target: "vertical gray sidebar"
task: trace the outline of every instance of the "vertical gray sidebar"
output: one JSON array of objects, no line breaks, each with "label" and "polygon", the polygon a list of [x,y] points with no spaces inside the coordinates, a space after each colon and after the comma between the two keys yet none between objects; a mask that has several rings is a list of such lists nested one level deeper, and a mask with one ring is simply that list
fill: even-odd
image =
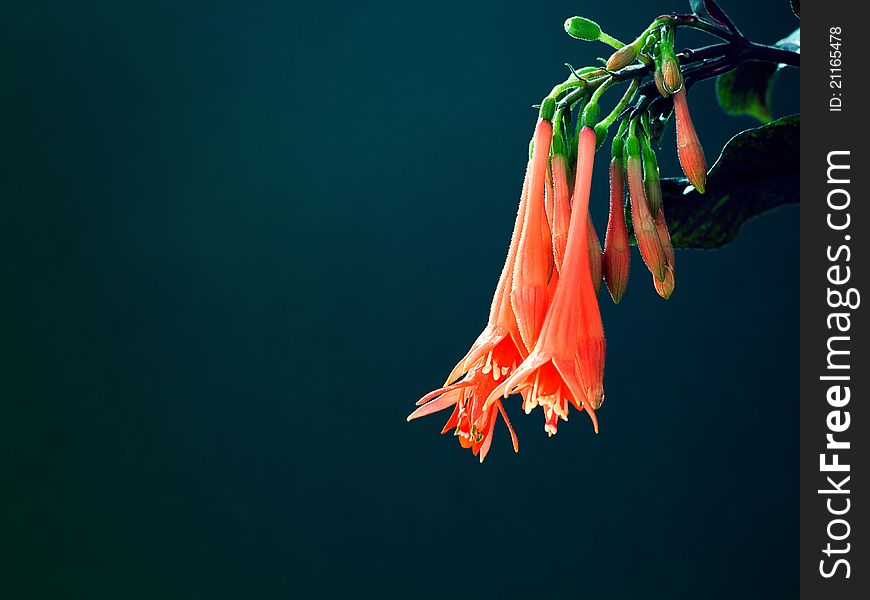
[{"label": "vertical gray sidebar", "polygon": [[867,522],[867,495],[858,490],[866,490],[868,429],[866,407],[870,366],[867,353],[867,330],[861,294],[865,290],[870,259],[867,255],[868,199],[865,182],[870,173],[866,160],[865,97],[862,82],[868,75],[864,49],[870,41],[870,30],[858,15],[862,2],[833,1],[804,3],[801,18],[801,198],[800,207],[801,259],[801,394],[800,573],[802,598],[842,600],[867,597],[870,581]]}]

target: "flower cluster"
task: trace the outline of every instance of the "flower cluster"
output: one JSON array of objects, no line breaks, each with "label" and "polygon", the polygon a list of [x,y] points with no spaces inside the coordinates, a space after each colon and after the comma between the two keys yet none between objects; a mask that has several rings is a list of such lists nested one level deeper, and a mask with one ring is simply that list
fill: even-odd
[{"label": "flower cluster", "polygon": [[[452,407],[453,411],[442,432],[453,430],[461,443],[483,461],[490,448],[498,414],[506,421],[516,451],[518,442],[502,401],[517,394],[527,415],[540,406],[547,435],[555,435],[560,420],[567,421],[571,408],[587,414],[598,432],[597,414],[604,398],[605,338],[597,296],[604,281],[615,304],[619,302],[627,286],[630,261],[630,236],[625,217],[630,214],[634,237],[658,295],[668,299],[674,290],[674,255],[664,211],[654,144],[656,124],[667,118],[661,111],[662,100],[677,115],[677,147],[681,165],[691,184],[703,194],[707,166],[686,105],[686,90],[678,56],[673,49],[675,26],[672,18],[659,17],[631,44],[622,44],[589,19],[575,17],[566,21],[565,30],[575,38],[601,41],[617,48],[605,66],[575,70],[541,102],[511,241],[484,330],[449,375],[445,385],[420,398],[410,420]],[[615,121],[621,121],[612,142],[610,168],[610,210],[603,252],[589,213],[594,156]],[[608,116],[600,118],[599,100],[605,91],[622,82],[629,83],[626,91]]]}]

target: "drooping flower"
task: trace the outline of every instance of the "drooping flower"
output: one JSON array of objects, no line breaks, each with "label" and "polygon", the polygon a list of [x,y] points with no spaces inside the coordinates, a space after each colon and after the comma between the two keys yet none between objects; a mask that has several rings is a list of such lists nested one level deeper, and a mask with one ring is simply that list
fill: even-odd
[{"label": "drooping flower", "polygon": [[484,410],[509,393],[523,393],[524,407],[527,412],[539,405],[544,407],[548,423],[552,418],[551,412],[567,421],[569,401],[578,409],[588,411],[597,432],[598,426],[594,410],[600,407],[603,397],[603,377],[605,342],[599,309],[592,281],[589,257],[587,219],[596,137],[592,127],[584,127],[579,134],[577,167],[567,244],[557,287],[539,337],[532,351],[505,382],[496,387],[487,400]]},{"label": "drooping flower", "polygon": [[624,186],[624,168],[622,158],[622,140],[616,139],[614,143],[613,157],[610,164],[610,211],[608,221],[603,258],[603,274],[613,301],[618,304],[627,286],[630,262],[630,252],[627,228],[625,223],[624,206],[625,195]]},{"label": "drooping flower", "polygon": [[552,123],[544,118],[539,118],[535,130],[532,154],[528,167],[527,203],[513,270],[510,298],[520,335],[526,349],[530,350],[536,341],[550,302],[548,289],[553,255],[550,238],[544,234],[544,229],[548,227],[545,203],[545,178],[549,160],[550,142],[553,134]]},{"label": "drooping flower", "polygon": [[519,240],[527,204],[528,176],[527,172],[505,263],[502,270],[490,308],[487,325],[464,357],[458,362],[446,380],[445,385],[451,384],[476,366],[481,366],[483,374],[491,373],[496,380],[504,376],[514,368],[525,354],[510,301],[511,285]]},{"label": "drooping flower", "polygon": [[689,181],[700,193],[704,194],[706,182],[706,162],[703,150],[693,124],[687,103],[685,86],[673,95],[676,124],[678,157],[684,173]]},{"label": "drooping flower", "polygon": [[484,408],[484,403],[499,381],[483,371],[483,367],[475,366],[459,382],[437,389],[421,398],[417,403],[418,408],[407,417],[408,421],[440,411],[453,406],[453,411],[441,432],[443,434],[452,429],[463,448],[470,448],[475,456],[479,456],[480,462],[484,460],[490,449],[498,413],[502,416],[508,428],[515,452],[518,452],[518,440],[501,402],[497,401]]},{"label": "drooping flower", "polygon": [[663,249],[651,214],[643,180],[643,168],[640,156],[640,146],[636,136],[630,136],[626,145],[627,155],[627,174],[633,226],[635,235],[642,258],[652,274],[660,281],[664,280],[665,262]]}]

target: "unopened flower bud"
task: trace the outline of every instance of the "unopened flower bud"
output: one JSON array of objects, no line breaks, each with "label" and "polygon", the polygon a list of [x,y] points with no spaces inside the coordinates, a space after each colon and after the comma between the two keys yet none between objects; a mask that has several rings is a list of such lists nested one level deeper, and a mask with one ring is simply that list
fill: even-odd
[{"label": "unopened flower bud", "polygon": [[617,50],[610,56],[606,64],[607,71],[617,71],[631,64],[638,57],[638,48],[633,44],[628,44]]},{"label": "unopened flower bud", "polygon": [[592,280],[596,295],[600,292],[602,280],[602,252],[599,240],[590,214],[586,218],[587,226],[587,236],[590,265]]},{"label": "unopened flower bud", "polygon": [[627,174],[633,226],[635,235],[642,258],[651,272],[658,280],[663,281],[665,277],[665,260],[664,251],[651,214],[645,192],[643,181],[643,169],[640,157],[630,155],[627,162]]},{"label": "unopened flower bud", "polygon": [[653,276],[653,283],[657,292],[662,298],[667,299],[672,295],[675,285],[675,253],[671,241],[663,209],[660,209],[654,220],[657,232],[660,239],[665,257],[665,275],[664,280],[660,281]]},{"label": "unopened flower bud", "polygon": [[659,169],[655,152],[653,151],[648,142],[645,141],[642,148],[644,175],[644,185],[651,214],[655,217],[658,213],[662,202],[662,193],[660,183]]},{"label": "unopened flower bud", "polygon": [[[603,258],[603,275],[613,301],[618,304],[626,288],[628,279],[630,262],[630,252],[628,236],[625,220],[624,189],[625,178],[623,162],[621,158],[622,150],[621,145],[622,139],[620,145],[618,154],[614,149],[614,156],[610,164],[610,212],[608,220]],[[618,144],[614,140],[614,148]]]},{"label": "unopened flower bud", "polygon": [[596,149],[601,147],[606,140],[608,129],[604,124],[600,123],[594,127],[594,129],[596,136]]},{"label": "unopened flower bud", "polygon": [[570,218],[570,194],[567,173],[568,169],[565,156],[561,154],[555,154],[552,158],[553,198],[552,241],[554,261],[556,269],[561,272],[563,260],[567,243]]},{"label": "unopened flower bud", "polygon": [[574,16],[566,20],[564,24],[565,31],[572,37],[579,39],[590,41],[597,41],[601,35],[601,29],[599,25],[590,19],[578,16]]},{"label": "unopened flower bud", "polygon": [[555,113],[556,103],[553,97],[548,96],[542,101],[541,106],[539,112],[539,117],[543,120],[548,121],[552,121],[553,117]]},{"label": "unopened flower bud", "polygon": [[665,98],[669,97],[670,93],[664,86],[663,76],[660,68],[656,68],[654,72],[654,82],[657,89],[661,96]]},{"label": "unopened flower bud", "polygon": [[584,107],[580,121],[580,126],[594,128],[598,121],[600,114],[600,108],[597,102],[590,102]]},{"label": "unopened flower bud", "polygon": [[684,173],[689,181],[700,193],[704,194],[706,182],[706,162],[703,150],[692,122],[687,104],[685,87],[673,95],[676,122],[677,138],[677,148],[680,163]]},{"label": "unopened flower bud", "polygon": [[675,286],[675,278],[674,267],[669,264],[665,265],[664,279],[660,281],[654,277],[652,277],[654,287],[657,293],[664,299],[668,300],[673,293]]},{"label": "unopened flower bud", "polygon": [[683,79],[679,65],[675,56],[665,56],[662,60],[661,68],[662,80],[663,85],[666,91],[673,94],[682,89],[683,85]]}]

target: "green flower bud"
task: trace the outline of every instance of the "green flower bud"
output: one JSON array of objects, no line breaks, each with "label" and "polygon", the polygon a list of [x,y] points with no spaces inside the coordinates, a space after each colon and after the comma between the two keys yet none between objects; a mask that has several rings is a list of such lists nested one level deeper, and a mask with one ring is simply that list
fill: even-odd
[{"label": "green flower bud", "polygon": [[552,121],[555,111],[556,103],[555,99],[551,97],[546,97],[543,101],[540,108],[539,115],[540,118],[547,121]]},{"label": "green flower bud", "polygon": [[621,160],[623,157],[624,147],[625,143],[618,133],[613,139],[611,151],[612,157],[617,158]]},{"label": "green flower bud", "polygon": [[599,25],[590,19],[578,16],[574,16],[566,20],[564,24],[565,31],[573,38],[590,41],[594,41],[598,40],[601,34],[601,29]]},{"label": "green flower bud", "polygon": [[581,123],[582,127],[594,127],[598,122],[600,114],[600,108],[598,104],[594,102],[590,102],[584,109],[581,118]]},{"label": "green flower bud", "polygon": [[641,157],[641,153],[640,144],[637,135],[632,133],[628,136],[625,147],[625,150],[629,158],[637,157]]},{"label": "green flower bud", "polygon": [[561,156],[566,156],[565,142],[562,134],[561,127],[558,123],[554,123],[554,132],[552,142],[552,152],[554,156],[560,155]]},{"label": "green flower bud", "polygon": [[606,139],[608,132],[608,128],[600,123],[594,126],[596,137],[596,149],[602,145]]}]

